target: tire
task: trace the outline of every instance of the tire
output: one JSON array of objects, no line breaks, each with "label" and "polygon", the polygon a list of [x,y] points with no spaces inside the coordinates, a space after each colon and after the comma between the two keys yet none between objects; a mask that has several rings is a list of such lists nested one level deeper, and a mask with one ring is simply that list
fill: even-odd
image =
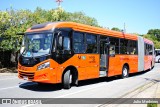
[{"label": "tire", "polygon": [[124,64],[122,71],[122,79],[127,78],[129,75],[129,68],[125,65]]},{"label": "tire", "polygon": [[158,63],[160,63],[160,57],[158,60]]},{"label": "tire", "polygon": [[73,83],[73,85],[78,87],[78,75],[75,71],[74,74],[72,75],[73,77],[72,85]]},{"label": "tire", "polygon": [[74,84],[77,88],[79,86],[78,83],[78,79],[77,77],[74,83]]},{"label": "tire", "polygon": [[63,80],[63,85],[64,89],[70,89],[71,87],[72,80],[72,76],[70,70],[68,70],[64,73]]}]

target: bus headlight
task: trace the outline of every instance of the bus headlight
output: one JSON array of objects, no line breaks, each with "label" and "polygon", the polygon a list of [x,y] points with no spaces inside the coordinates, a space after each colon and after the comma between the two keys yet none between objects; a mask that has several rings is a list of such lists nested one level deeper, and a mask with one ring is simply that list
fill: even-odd
[{"label": "bus headlight", "polygon": [[44,63],[38,66],[37,69],[38,70],[39,70],[50,67],[50,62],[45,62],[47,63]]}]

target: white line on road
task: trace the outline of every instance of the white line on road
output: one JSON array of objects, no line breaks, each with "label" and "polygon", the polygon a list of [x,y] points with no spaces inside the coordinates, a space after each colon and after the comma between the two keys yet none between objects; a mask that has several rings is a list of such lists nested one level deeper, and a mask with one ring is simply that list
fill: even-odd
[{"label": "white line on road", "polygon": [[[101,84],[101,85],[94,87],[96,86],[85,89],[75,92],[63,95],[56,97],[53,98],[60,98],[64,97],[75,94],[89,90],[93,90],[93,89],[104,86],[106,84]],[[29,107],[37,104],[31,104],[22,106],[20,107]]]},{"label": "white line on road", "polygon": [[[4,88],[0,88],[0,91],[8,89],[16,88],[20,86],[19,85],[17,86],[8,87]],[[33,84],[21,85],[24,86],[30,86],[35,84],[34,82]]]},{"label": "white line on road", "polygon": [[0,91],[8,89],[20,87],[18,86],[14,86],[12,87],[0,88]]},{"label": "white line on road", "polygon": [[97,88],[100,87],[104,86],[106,84],[101,84],[101,85],[94,87],[96,86],[89,88],[85,89],[75,92],[63,95],[56,97],[54,98],[60,98],[64,97],[75,94],[89,90],[91,90],[92,88],[92,90]]},{"label": "white line on road", "polygon": [[13,77],[15,78],[10,78],[0,79],[0,81],[3,80],[15,79],[18,77]]}]

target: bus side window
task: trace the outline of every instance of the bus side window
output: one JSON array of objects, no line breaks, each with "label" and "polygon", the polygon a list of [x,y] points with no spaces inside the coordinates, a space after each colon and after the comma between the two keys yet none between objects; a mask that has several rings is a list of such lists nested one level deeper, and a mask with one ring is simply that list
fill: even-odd
[{"label": "bus side window", "polygon": [[86,42],[87,46],[86,53],[97,53],[98,49],[97,48],[97,35],[91,34],[86,34]]},{"label": "bus side window", "polygon": [[84,53],[85,51],[85,47],[84,34],[79,32],[74,32],[73,37],[73,49],[74,53]]},{"label": "bus side window", "polygon": [[115,53],[113,54],[119,54],[119,40],[120,39],[111,37],[109,38],[110,42],[110,45],[113,46],[114,46]]},{"label": "bus side window", "polygon": [[69,32],[65,31],[61,31],[58,36],[58,47],[57,47],[60,52],[64,54],[67,53],[69,53],[70,49],[71,50],[70,46],[71,48],[70,44],[71,46],[70,41]]}]

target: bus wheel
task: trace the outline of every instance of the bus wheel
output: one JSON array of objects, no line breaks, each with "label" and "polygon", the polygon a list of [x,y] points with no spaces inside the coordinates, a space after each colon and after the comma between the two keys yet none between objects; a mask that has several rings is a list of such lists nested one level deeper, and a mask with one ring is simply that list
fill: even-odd
[{"label": "bus wheel", "polygon": [[71,87],[72,80],[72,76],[70,70],[67,70],[64,74],[63,79],[63,83],[64,89],[70,89]]},{"label": "bus wheel", "polygon": [[122,78],[127,78],[129,75],[129,70],[127,66],[125,65],[124,64],[122,71]]}]

